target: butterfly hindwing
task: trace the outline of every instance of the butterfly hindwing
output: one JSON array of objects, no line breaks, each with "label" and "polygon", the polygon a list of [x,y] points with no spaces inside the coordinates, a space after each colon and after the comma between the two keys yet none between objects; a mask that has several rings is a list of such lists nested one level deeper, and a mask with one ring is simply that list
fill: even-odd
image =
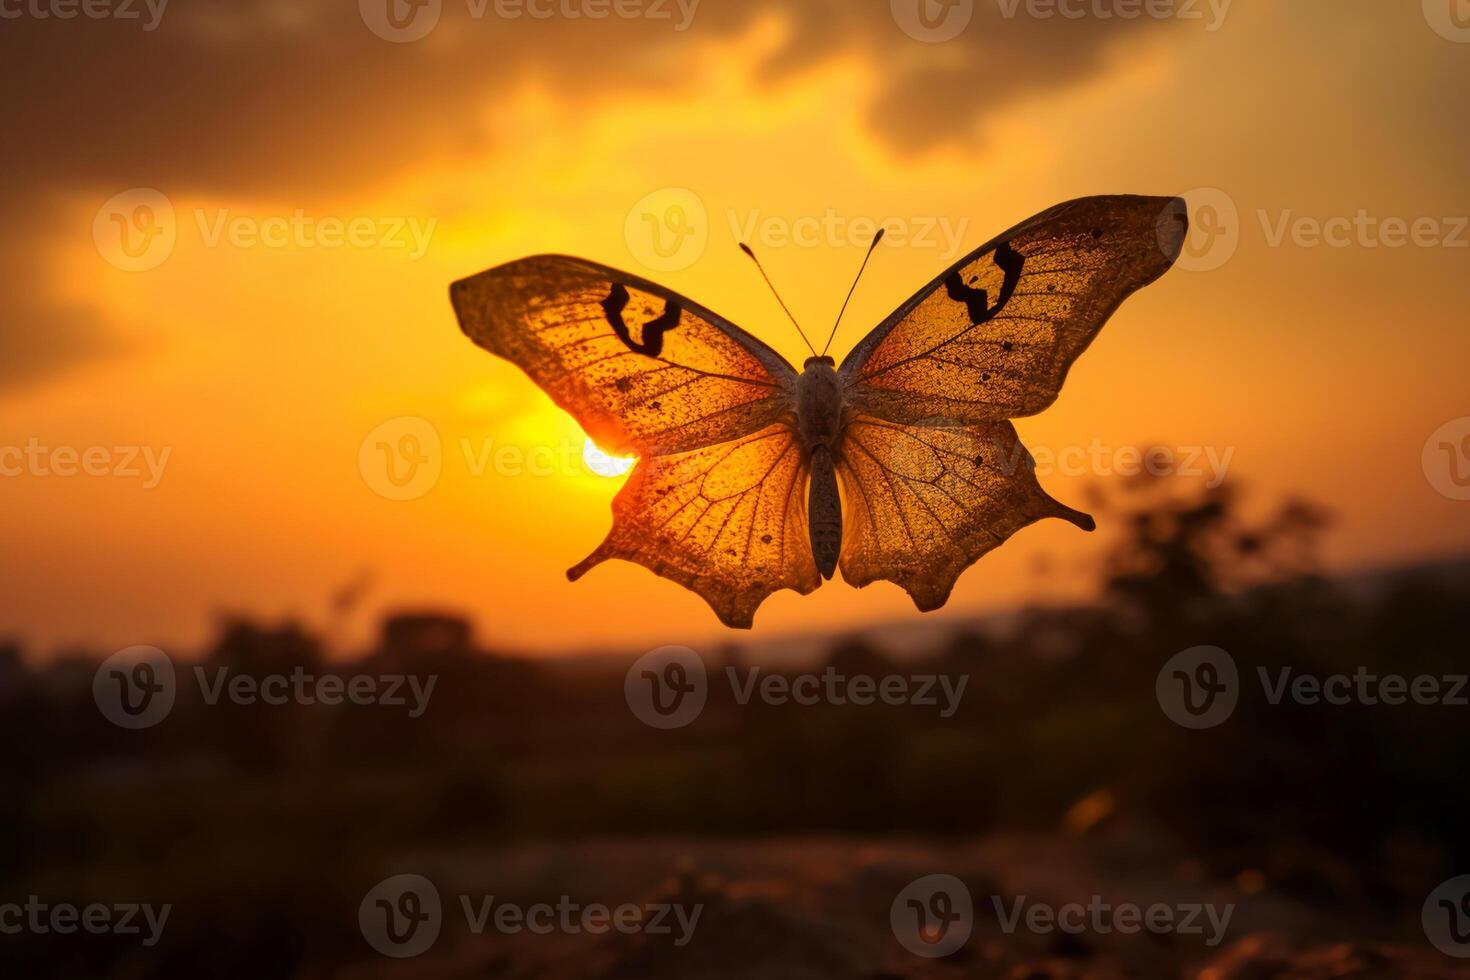
[{"label": "butterfly hindwing", "polygon": [[649,455],[685,451],[737,438],[761,428],[789,413],[796,372],[772,349],[724,319],[676,293],[635,276],[579,259],[561,256],[535,256],[504,265],[452,284],[450,296],[464,332],[481,346],[517,364],[605,450]]},{"label": "butterfly hindwing", "polygon": [[1053,500],[1037,483],[1031,458],[1009,421],[921,424],[895,423],[869,416],[856,416],[847,427],[839,470],[847,504],[844,542],[839,564],[846,582],[859,588],[881,578],[893,581],[910,593],[920,611],[942,607],[963,570],[1025,525],[1045,517],[1060,517],[1092,531],[1093,519]]},{"label": "butterfly hindwing", "polygon": [[1069,367],[1127,295],[1161,275],[1178,255],[1186,229],[1184,204],[1180,199],[1118,196],[1082,199],[1057,206],[1025,222],[962,259],[901,306],[854,349],[839,368],[850,412],[838,464],[848,509],[840,565],[845,580],[858,587],[885,578],[905,588],[922,611],[942,606],[962,570],[1021,528],[1043,517],[1060,517],[1091,531],[1093,519],[1053,500],[1037,483],[1031,459],[1008,419],[1040,412],[1056,398]]},{"label": "butterfly hindwing", "polygon": [[961,259],[900,306],[844,359],[840,371],[853,409],[896,421],[930,420],[987,421],[1027,416],[1043,410],[1056,398],[1068,369],[1127,295],[1160,276],[1178,256],[1186,228],[1185,203],[1175,197],[1106,196],[1074,200],[1039,214]]},{"label": "butterfly hindwing", "polygon": [[700,594],[728,626],[750,627],[755,610],[769,594],[787,587],[807,594],[819,584],[806,529],[807,461],[792,427],[796,373],[778,354],[725,319],[652,282],[569,256],[538,256],[507,264],[453,284],[450,295],[464,331],[478,344],[516,363],[605,449],[635,452],[640,458],[613,504],[614,526],[602,544],[567,574],[574,580],[608,557],[633,561]]},{"label": "butterfly hindwing", "polygon": [[806,497],[809,465],[790,426],[778,423],[730,442],[679,454],[648,457],[640,461],[614,502],[614,528],[595,552],[567,573],[574,580],[604,559],[619,558],[637,562],[701,595],[728,627],[750,628],[756,607],[770,594],[785,587],[806,595],[821,584],[807,535]]}]

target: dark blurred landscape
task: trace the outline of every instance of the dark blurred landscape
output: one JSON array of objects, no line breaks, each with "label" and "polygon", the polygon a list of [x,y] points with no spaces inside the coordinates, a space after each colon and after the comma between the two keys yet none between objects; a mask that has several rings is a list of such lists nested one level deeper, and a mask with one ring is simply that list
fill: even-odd
[{"label": "dark blurred landscape", "polygon": [[[1186,498],[1147,481],[1092,505],[1101,525],[1118,530],[1094,605],[1027,610],[946,635],[929,650],[896,652],[861,634],[835,641],[815,664],[768,667],[789,674],[832,666],[845,675],[939,673],[970,678],[958,711],[946,719],[931,706],[737,704],[727,685],[712,682],[705,711],[687,728],[661,732],[638,721],[622,695],[630,656],[535,661],[483,646],[468,620],[432,611],[388,615],[375,648],[344,659],[306,625],[225,618],[210,649],[181,656],[178,704],[160,725],[125,732],[99,713],[91,688],[103,651],[32,662],[19,645],[0,646],[0,736],[10,748],[0,809],[0,901],[149,902],[174,906],[160,943],[145,949],[134,936],[30,934],[2,937],[7,976],[40,977],[1038,977],[1440,977],[1467,973],[1426,939],[1420,909],[1439,882],[1470,870],[1470,784],[1462,763],[1470,709],[1443,704],[1270,704],[1253,681],[1255,670],[1448,676],[1463,673],[1470,614],[1470,560],[1337,581],[1321,576],[1318,555],[1331,515],[1296,501],[1253,519],[1230,486]],[[404,871],[428,876],[445,896],[489,893],[510,901],[682,902],[704,906],[697,931],[683,948],[651,935],[471,935],[451,913],[433,950],[410,960],[383,958],[363,940],[357,907],[376,882]],[[1042,901],[1229,902],[1237,907],[1223,942],[1209,947],[1197,936],[1004,932],[991,907],[992,894]],[[255,676],[293,671],[438,677],[423,716],[387,706],[207,704],[185,676],[195,664]],[[889,927],[889,905],[910,880],[936,872],[959,876],[975,898],[974,934],[958,953],[932,960],[908,953]],[[1156,698],[1155,679],[1170,656],[1203,643],[1226,649],[1245,680],[1233,716],[1214,728],[1190,730],[1170,722]],[[726,665],[767,664],[758,648],[700,650],[714,677]]]}]

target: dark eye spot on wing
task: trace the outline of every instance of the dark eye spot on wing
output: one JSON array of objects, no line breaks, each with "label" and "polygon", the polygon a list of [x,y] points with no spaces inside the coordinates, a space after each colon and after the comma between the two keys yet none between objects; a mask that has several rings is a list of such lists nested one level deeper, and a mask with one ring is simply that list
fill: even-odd
[{"label": "dark eye spot on wing", "polygon": [[1011,352],[1014,346],[1012,342],[1008,340],[1002,342],[1001,346],[1003,351],[1007,352]]},{"label": "dark eye spot on wing", "polygon": [[623,316],[624,311],[630,300],[628,290],[620,283],[614,283],[610,292],[601,304],[608,322],[619,339],[633,352],[656,358],[662,350],[663,335],[677,326],[681,313],[679,305],[672,300],[666,300],[662,315],[641,325],[642,342],[634,340]]},{"label": "dark eye spot on wing", "polygon": [[991,259],[1004,275],[995,306],[990,306],[988,290],[971,285],[977,280],[974,278],[967,284],[958,269],[952,272],[945,279],[946,294],[951,299],[965,304],[972,325],[979,325],[991,319],[1003,309],[1016,288],[1024,263],[1024,257],[1007,243],[1001,243],[991,254]]},{"label": "dark eye spot on wing", "polygon": [[773,539],[771,534],[767,533],[762,535],[761,538],[762,543],[770,544]]}]

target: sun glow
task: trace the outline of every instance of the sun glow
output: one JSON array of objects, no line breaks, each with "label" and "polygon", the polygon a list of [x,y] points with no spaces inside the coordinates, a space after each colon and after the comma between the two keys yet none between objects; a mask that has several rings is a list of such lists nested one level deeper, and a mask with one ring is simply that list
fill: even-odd
[{"label": "sun glow", "polygon": [[585,440],[583,455],[584,462],[591,472],[604,477],[616,477],[625,474],[636,461],[636,457],[626,457],[610,455],[597,446],[590,437]]}]

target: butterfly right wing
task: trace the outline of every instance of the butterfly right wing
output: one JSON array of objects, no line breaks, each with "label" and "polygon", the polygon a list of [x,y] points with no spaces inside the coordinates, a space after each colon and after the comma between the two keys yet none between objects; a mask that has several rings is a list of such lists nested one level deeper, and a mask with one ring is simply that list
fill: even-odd
[{"label": "butterfly right wing", "polygon": [[1037,483],[1031,458],[1008,419],[1040,412],[1056,398],[1068,369],[1127,295],[1163,274],[1179,254],[1187,226],[1184,202],[1176,198],[1112,196],[1069,201],[1033,217],[959,260],[895,311],[845,358],[840,369],[850,413],[838,466],[849,511],[839,563],[845,580],[858,587],[883,578],[902,585],[922,611],[943,606],[962,571],[1022,527],[1044,517],[1059,517],[1091,531],[1093,519],[1052,499]]},{"label": "butterfly right wing", "polygon": [[1186,207],[1179,198],[1115,195],[1075,199],[1038,214],[960,259],[900,306],[849,353],[838,369],[854,409],[895,421],[930,420],[991,421],[1037,414],[1056,399],[1069,368],[1127,296],[1161,276],[1179,255],[1187,228]]},{"label": "butterfly right wing", "polygon": [[840,567],[845,581],[858,588],[880,579],[892,580],[908,592],[921,612],[944,606],[960,573],[1021,528],[1045,517],[1063,518],[1090,532],[1095,525],[1091,517],[1051,499],[1035,479],[1033,459],[1009,421],[916,424],[896,422],[860,414],[848,420],[839,470],[847,503]]}]

